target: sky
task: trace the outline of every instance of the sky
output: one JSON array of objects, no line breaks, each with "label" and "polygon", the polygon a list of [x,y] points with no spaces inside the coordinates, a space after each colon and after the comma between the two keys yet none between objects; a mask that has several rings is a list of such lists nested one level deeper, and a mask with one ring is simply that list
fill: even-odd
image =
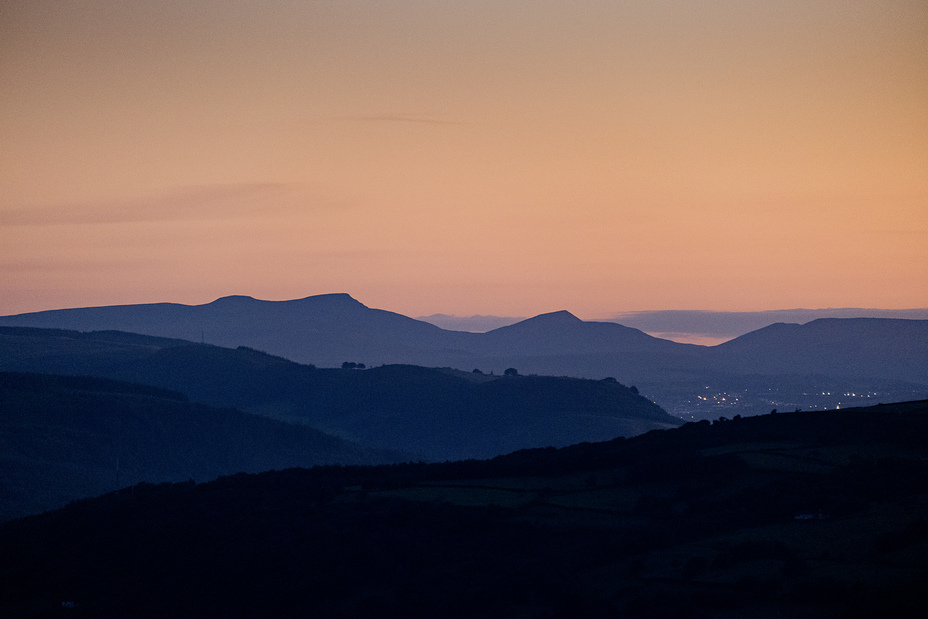
[{"label": "sky", "polygon": [[246,1],[6,0],[0,3],[0,314],[79,306],[171,301],[198,305],[232,293],[277,300],[346,291],[364,304],[414,316],[432,314],[526,316],[565,308],[587,320],[645,310],[757,311],[801,307],[928,308],[928,5],[922,0],[705,0]]}]

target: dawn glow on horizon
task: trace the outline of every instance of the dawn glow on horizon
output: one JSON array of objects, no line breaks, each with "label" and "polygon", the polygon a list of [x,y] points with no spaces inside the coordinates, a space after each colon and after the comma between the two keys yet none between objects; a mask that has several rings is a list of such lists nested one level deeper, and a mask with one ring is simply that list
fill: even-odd
[{"label": "dawn glow on horizon", "polygon": [[0,4],[0,315],[78,306],[157,302],[204,303],[232,293],[277,300],[344,291],[367,305],[415,316],[435,313],[527,316],[565,308],[584,319],[637,310],[688,309],[747,311],[802,307],[928,308],[928,5],[923,1],[544,1],[453,2],[419,0],[283,2],[197,0],[148,2],[16,0]]}]

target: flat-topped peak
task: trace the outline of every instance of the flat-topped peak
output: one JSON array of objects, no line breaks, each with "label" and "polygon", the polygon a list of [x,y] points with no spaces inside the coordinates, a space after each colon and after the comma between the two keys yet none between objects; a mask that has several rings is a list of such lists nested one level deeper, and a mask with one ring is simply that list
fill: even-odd
[{"label": "flat-topped peak", "polygon": [[568,323],[579,323],[583,321],[567,310],[560,310],[553,312],[541,314],[522,322],[534,321],[532,322]]},{"label": "flat-topped peak", "polygon": [[310,296],[298,299],[278,301],[272,301],[257,299],[253,297],[245,295],[230,295],[219,298],[206,305],[229,305],[253,303],[275,304],[292,303],[309,303],[332,304],[347,306],[365,306],[346,293],[330,293]]},{"label": "flat-topped peak", "polygon": [[226,304],[246,302],[252,302],[258,300],[253,297],[245,295],[228,295],[217,299],[209,304]]},{"label": "flat-topped peak", "polygon": [[347,293],[325,293],[327,294],[313,295],[300,299],[294,300],[294,302],[303,303],[313,303],[330,305],[367,307]]},{"label": "flat-topped peak", "polygon": [[324,293],[326,294],[312,295],[299,300],[308,300],[312,299],[325,300],[339,300],[356,302],[359,302],[347,293]]}]

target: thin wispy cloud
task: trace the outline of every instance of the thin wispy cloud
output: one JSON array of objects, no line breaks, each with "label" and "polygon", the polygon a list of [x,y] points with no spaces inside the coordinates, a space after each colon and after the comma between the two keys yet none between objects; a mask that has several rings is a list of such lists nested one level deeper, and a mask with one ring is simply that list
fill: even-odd
[{"label": "thin wispy cloud", "polygon": [[914,228],[912,229],[886,229],[874,230],[872,234],[885,235],[902,235],[906,236],[919,235],[919,236],[928,235],[928,228]]},{"label": "thin wispy cloud", "polygon": [[288,201],[283,199],[288,192],[289,186],[285,184],[263,183],[238,184],[185,187],[153,196],[97,203],[81,203],[50,205],[0,211],[0,226],[39,226],[69,224],[97,224],[157,222],[232,218],[257,214],[265,215],[287,209]]},{"label": "thin wispy cloud", "polygon": [[332,120],[343,121],[374,122],[386,122],[409,123],[427,124],[436,125],[465,125],[465,122],[439,119],[428,117],[400,114],[382,114],[378,115],[365,115],[341,116],[332,118]]},{"label": "thin wispy cloud", "polygon": [[136,271],[141,268],[150,268],[153,263],[167,263],[167,259],[149,256],[143,258],[109,257],[103,258],[75,258],[71,257],[65,260],[42,259],[22,260],[7,262],[0,260],[0,270],[8,274],[37,275],[47,276],[57,274],[78,274],[91,269],[113,271]]}]

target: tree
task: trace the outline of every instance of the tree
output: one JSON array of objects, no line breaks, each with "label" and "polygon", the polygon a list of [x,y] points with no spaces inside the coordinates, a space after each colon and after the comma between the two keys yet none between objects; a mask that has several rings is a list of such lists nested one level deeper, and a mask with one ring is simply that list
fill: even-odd
[{"label": "tree", "polygon": [[342,369],[354,369],[358,367],[358,363],[352,362],[347,361],[342,363]]},{"label": "tree", "polygon": [[517,369],[513,368],[509,368],[504,371],[504,375],[507,376],[518,376],[518,372]]}]

